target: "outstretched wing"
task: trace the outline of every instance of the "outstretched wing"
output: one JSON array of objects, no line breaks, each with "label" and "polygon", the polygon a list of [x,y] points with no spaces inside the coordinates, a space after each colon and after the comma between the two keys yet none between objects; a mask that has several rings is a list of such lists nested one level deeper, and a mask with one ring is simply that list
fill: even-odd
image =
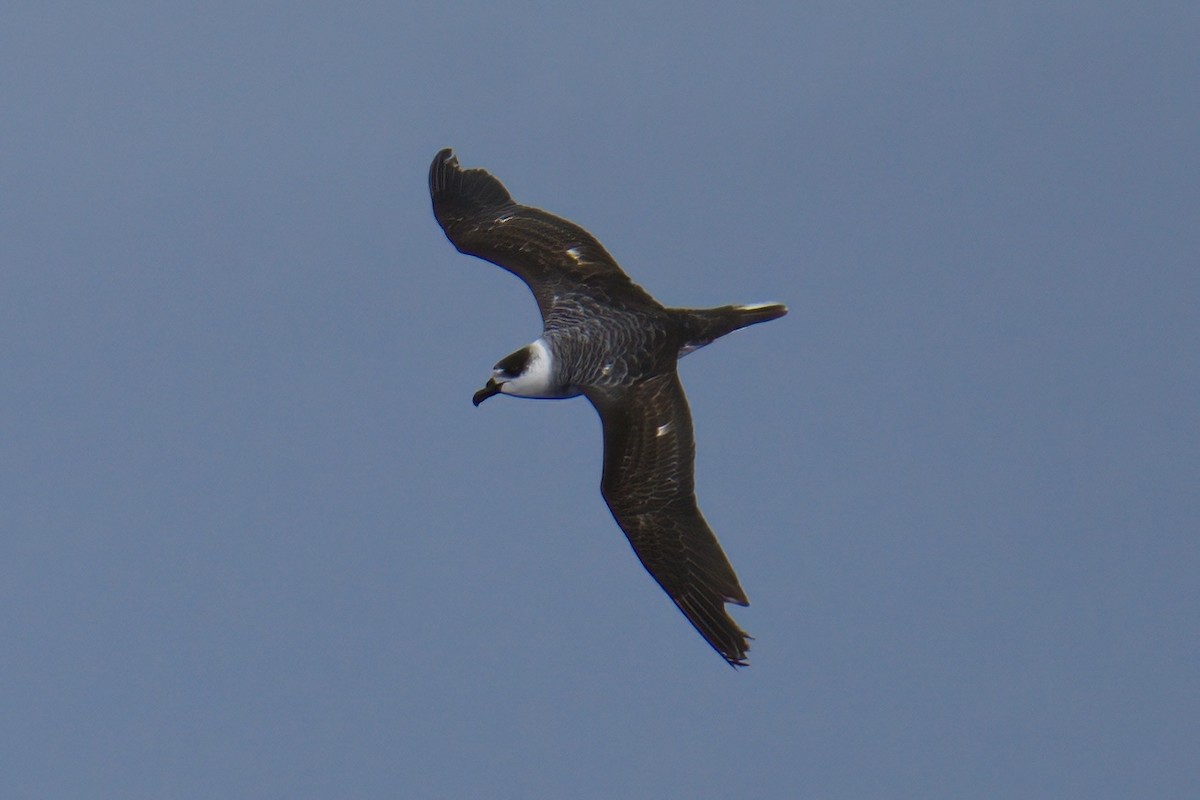
[{"label": "outstretched wing", "polygon": [[586,285],[601,289],[610,296],[630,293],[650,299],[620,268],[612,257],[594,237],[576,224],[541,210],[516,203],[500,181],[483,169],[462,170],[451,148],[438,152],[431,165],[429,182],[434,214],[446,235],[459,251],[487,260],[517,275],[530,287],[545,319],[556,295]]},{"label": "outstretched wing", "polygon": [[618,395],[588,390],[587,395],[600,414],[604,433],[603,497],[641,562],[699,632],[731,665],[744,666],[749,637],[729,616],[724,603],[749,604],[735,572],[698,508],[694,491],[694,439],[689,407],[675,370],[621,389]]}]

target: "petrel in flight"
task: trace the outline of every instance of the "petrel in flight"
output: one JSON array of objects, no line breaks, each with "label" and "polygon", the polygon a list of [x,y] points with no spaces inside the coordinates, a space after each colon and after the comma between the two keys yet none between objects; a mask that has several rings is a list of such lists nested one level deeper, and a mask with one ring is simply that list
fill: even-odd
[{"label": "petrel in flight", "polygon": [[643,565],[702,636],[732,666],[747,666],[748,636],[729,615],[724,604],[748,605],[748,600],[729,561],[698,508],[694,490],[694,438],[689,408],[676,370],[677,359],[737,329],[781,317],[788,312],[783,304],[734,305],[705,309],[666,308],[630,279],[599,242],[580,226],[534,207],[517,204],[499,180],[483,169],[462,169],[451,149],[444,149],[433,160],[428,178],[434,214],[448,239],[459,251],[492,262],[522,279],[531,288],[545,326],[541,338],[498,361],[487,384],[472,397],[476,406],[497,393],[530,398],[586,397],[598,411],[603,426],[604,460],[601,486],[603,497]]}]

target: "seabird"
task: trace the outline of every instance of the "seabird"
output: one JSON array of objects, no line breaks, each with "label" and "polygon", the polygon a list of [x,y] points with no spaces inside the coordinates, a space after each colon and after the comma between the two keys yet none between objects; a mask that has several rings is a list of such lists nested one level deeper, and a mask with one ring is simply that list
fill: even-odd
[{"label": "seabird", "polygon": [[644,567],[705,639],[732,666],[747,666],[748,636],[729,615],[724,604],[748,605],[748,600],[729,561],[698,508],[694,490],[694,437],[689,408],[676,369],[677,359],[737,329],[782,317],[788,312],[784,304],[732,305],[706,309],[666,308],[630,279],[599,242],[580,226],[539,209],[516,203],[500,181],[483,169],[462,169],[450,148],[435,156],[428,176],[434,214],[448,239],[459,251],[489,261],[516,275],[528,285],[539,307],[544,327],[541,337],[497,362],[485,386],[472,396],[476,406],[497,393],[530,398],[586,397],[598,412],[603,426],[604,458],[601,488],[605,501]]}]

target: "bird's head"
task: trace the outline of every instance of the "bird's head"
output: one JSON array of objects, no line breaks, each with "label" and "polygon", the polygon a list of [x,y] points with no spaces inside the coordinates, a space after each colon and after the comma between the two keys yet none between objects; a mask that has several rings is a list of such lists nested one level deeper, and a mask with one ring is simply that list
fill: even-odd
[{"label": "bird's head", "polygon": [[553,383],[550,354],[544,343],[538,340],[501,359],[493,368],[491,377],[484,386],[473,395],[472,402],[478,407],[484,400],[501,393],[515,396],[540,398],[565,396]]}]

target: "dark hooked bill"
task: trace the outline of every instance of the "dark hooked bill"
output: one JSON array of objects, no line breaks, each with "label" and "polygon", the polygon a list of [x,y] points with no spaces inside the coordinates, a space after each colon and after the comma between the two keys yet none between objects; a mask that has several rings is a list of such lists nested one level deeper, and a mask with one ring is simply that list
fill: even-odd
[{"label": "dark hooked bill", "polygon": [[500,388],[501,384],[497,383],[494,379],[489,379],[486,385],[474,394],[472,400],[473,404],[477,407],[485,400],[501,392]]}]

